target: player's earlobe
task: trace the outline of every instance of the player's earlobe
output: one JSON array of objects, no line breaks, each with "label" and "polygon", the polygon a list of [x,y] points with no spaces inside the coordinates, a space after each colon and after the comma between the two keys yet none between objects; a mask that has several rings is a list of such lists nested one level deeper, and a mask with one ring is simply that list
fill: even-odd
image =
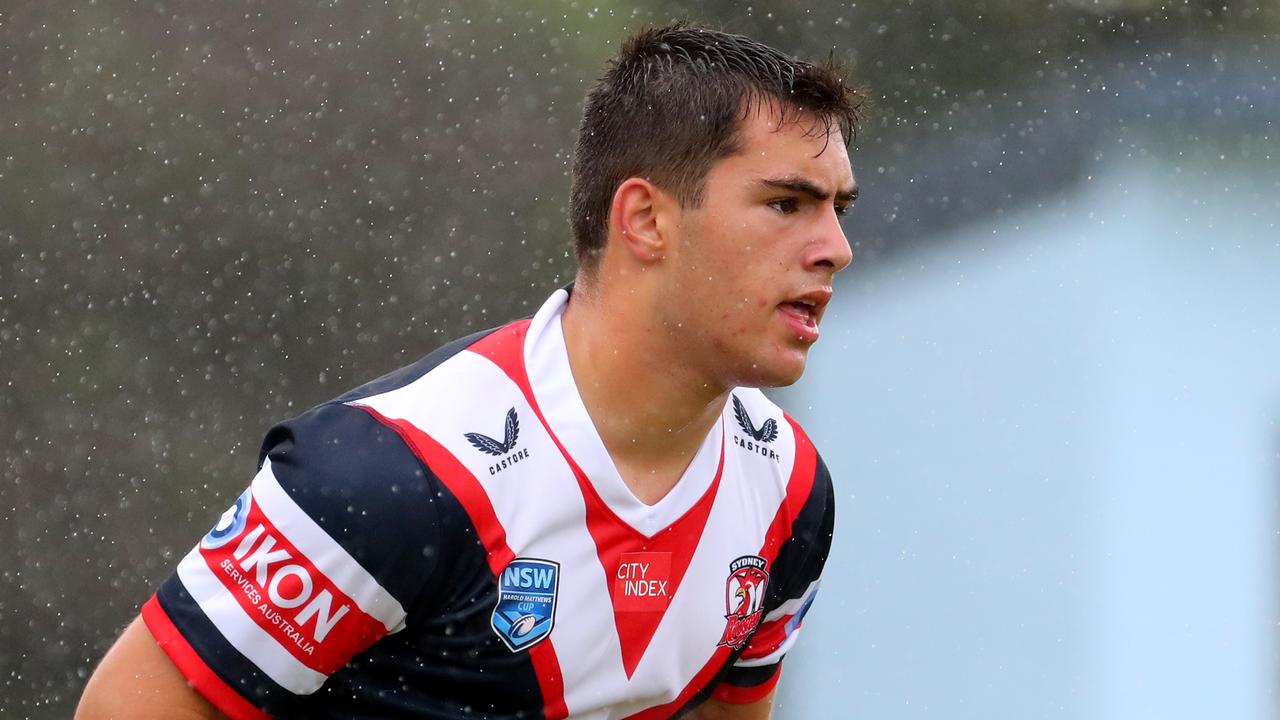
[{"label": "player's earlobe", "polygon": [[634,261],[647,265],[661,260],[667,251],[666,240],[660,216],[665,205],[663,192],[651,183],[641,178],[626,179],[614,193],[610,217],[610,242],[618,243]]}]

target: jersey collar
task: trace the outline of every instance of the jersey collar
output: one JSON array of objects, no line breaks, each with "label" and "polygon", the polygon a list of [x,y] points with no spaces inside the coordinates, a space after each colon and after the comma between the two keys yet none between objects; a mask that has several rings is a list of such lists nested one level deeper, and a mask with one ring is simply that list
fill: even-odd
[{"label": "jersey collar", "polygon": [[535,314],[528,329],[524,349],[524,359],[531,389],[549,427],[585,474],[600,497],[620,519],[645,536],[651,537],[683,516],[705,493],[715,478],[723,443],[723,414],[707,435],[684,474],[669,493],[653,505],[643,504],[626,486],[596,429],[579,393],[571,372],[561,322],[569,297],[568,287],[556,291]]}]

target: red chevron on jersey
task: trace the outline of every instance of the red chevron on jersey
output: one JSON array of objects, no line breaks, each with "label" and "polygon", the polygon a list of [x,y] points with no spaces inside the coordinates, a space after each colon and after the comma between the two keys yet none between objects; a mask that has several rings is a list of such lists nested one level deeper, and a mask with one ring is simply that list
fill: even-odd
[{"label": "red chevron on jersey", "polygon": [[664,556],[668,570],[664,579],[654,590],[661,590],[666,601],[637,601],[638,586],[616,581],[610,585],[610,596],[614,612],[614,627],[620,646],[623,669],[628,678],[632,677],[669,605],[670,598],[678,589],[701,536],[718,488],[723,467],[723,440],[715,477],[699,501],[678,519],[650,536],[638,531],[615,513],[558,438],[537,403],[525,362],[523,341],[531,323],[520,322],[492,334],[469,349],[489,359],[505,372],[520,389],[574,474],[586,505],[586,526],[595,544],[599,562],[606,576],[618,579],[629,565],[626,556],[633,554],[652,554]]}]

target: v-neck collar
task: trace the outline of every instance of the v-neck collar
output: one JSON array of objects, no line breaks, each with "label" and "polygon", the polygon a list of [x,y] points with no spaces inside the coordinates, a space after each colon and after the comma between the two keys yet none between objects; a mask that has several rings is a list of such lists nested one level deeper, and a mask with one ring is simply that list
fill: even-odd
[{"label": "v-neck collar", "polygon": [[559,289],[549,298],[530,321],[524,347],[524,360],[531,389],[548,426],[583,472],[601,498],[618,518],[646,537],[651,537],[683,516],[706,492],[715,478],[721,455],[724,435],[724,413],[719,417],[680,479],[667,495],[651,506],[641,502],[624,483],[583,402],[571,371],[561,321],[570,296],[566,289]]}]

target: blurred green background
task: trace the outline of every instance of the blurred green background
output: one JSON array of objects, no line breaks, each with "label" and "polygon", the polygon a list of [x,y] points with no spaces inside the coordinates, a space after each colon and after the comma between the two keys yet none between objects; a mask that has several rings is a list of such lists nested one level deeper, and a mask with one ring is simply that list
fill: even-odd
[{"label": "blurred green background", "polygon": [[[931,262],[940,266],[989,252],[989,242],[955,238],[1034,210],[1058,210],[1050,229],[1088,220],[1090,204],[1071,201],[1098,178],[1130,164],[1161,169],[1124,182],[1180,203],[1157,217],[1201,206],[1222,165],[1251,168],[1230,187],[1250,200],[1233,212],[1263,214],[1248,236],[1275,259],[1280,6],[1271,2],[1158,0],[759,2],[272,2],[183,3],[94,0],[85,4],[18,2],[0,11],[0,452],[0,717],[67,718],[92,668],[124,623],[252,476],[260,437],[271,424],[424,354],[447,339],[529,313],[573,272],[565,214],[572,143],[582,96],[626,33],[647,24],[690,18],[809,57],[835,52],[871,90],[876,110],[852,150],[863,198],[844,223],[857,257],[838,288],[872,318],[898,301],[874,293]],[[951,671],[910,666],[915,682],[932,687],[930,705],[911,704],[912,682],[861,635],[850,632],[834,657],[817,641],[803,665],[828,670],[787,674],[780,717],[1134,717],[1104,713],[1079,677],[1059,695],[1001,714],[999,676],[965,679],[994,687],[986,705],[938,690]],[[873,385],[878,368],[831,339],[814,352],[839,365],[822,390],[802,380],[794,398]],[[851,618],[877,625],[876,603],[823,596],[805,644]],[[1275,716],[1274,665],[1263,665],[1263,696],[1232,717]],[[987,305],[954,305],[953,329],[981,331]],[[1275,657],[1274,591],[1268,584],[1258,636]],[[877,477],[837,471],[837,487],[853,500]],[[875,642],[917,644],[910,620],[897,619]],[[858,667],[824,707],[803,704],[832,691],[829,676]],[[1239,337],[1263,335],[1265,353],[1278,347],[1272,324],[1246,326]],[[903,684],[875,692],[868,660]],[[1258,317],[1275,317],[1274,294],[1263,293]],[[857,454],[862,435],[827,436]],[[919,610],[928,615],[947,601],[939,596]],[[898,440],[928,443],[906,427]],[[855,499],[841,527],[858,520]],[[955,646],[930,651],[963,658]]]}]

